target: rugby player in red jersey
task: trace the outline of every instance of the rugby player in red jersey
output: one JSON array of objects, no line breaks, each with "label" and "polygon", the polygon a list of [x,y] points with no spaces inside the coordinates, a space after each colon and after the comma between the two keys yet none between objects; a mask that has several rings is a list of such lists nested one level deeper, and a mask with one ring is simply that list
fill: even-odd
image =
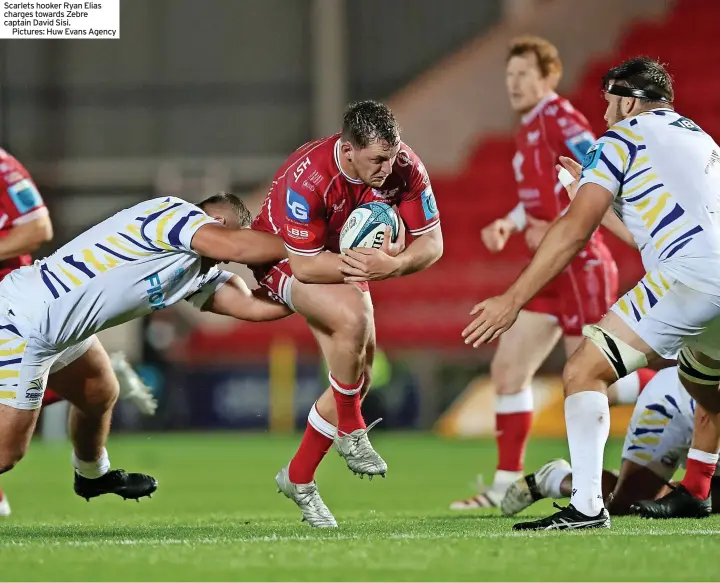
[{"label": "rugby player in red jersey", "polygon": [[[618,288],[617,267],[600,233],[596,231],[586,247],[570,265],[521,311],[516,323],[500,340],[489,370],[496,393],[496,436],[498,451],[498,462],[493,482],[489,489],[469,498],[452,502],[451,509],[461,510],[498,506],[510,484],[523,477],[524,456],[532,424],[533,404],[531,380],[559,340],[563,338],[566,355],[573,354],[582,339],[581,330],[584,325],[598,322],[617,298]],[[538,246],[552,222],[564,212],[570,201],[557,176],[556,165],[561,155],[581,160],[595,140],[588,121],[570,102],[554,92],[562,74],[562,64],[556,48],[547,40],[537,37],[518,37],[511,42],[507,55],[506,84],[511,106],[521,117],[516,136],[516,151],[512,163],[518,190],[519,204],[506,216],[494,221],[482,230],[482,241],[493,254],[502,251],[512,234],[523,233],[529,251],[528,259]],[[655,372],[644,368],[618,382],[610,395],[618,394],[614,402],[632,403]]]},{"label": "rugby player in red jersey", "polygon": [[[305,318],[329,366],[329,386],[310,410],[306,431],[297,452],[288,465],[277,474],[276,481],[281,491],[298,505],[305,520],[315,527],[337,527],[335,519],[320,497],[314,479],[315,470],[333,443],[352,471],[361,475],[385,475],[387,464],[373,448],[367,436],[368,429],[361,413],[361,402],[370,385],[369,375],[375,350],[375,331],[368,282],[407,275],[425,269],[441,258],[443,246],[439,214],[427,173],[419,157],[400,138],[400,129],[390,109],[379,102],[365,101],[350,105],[344,115],[342,132],[304,144],[277,171],[260,215],[254,220],[252,228],[282,235],[288,252],[288,259],[255,271],[257,281],[276,297]],[[387,232],[382,249],[356,249],[340,254],[339,235],[347,217],[358,205],[377,200],[395,206],[412,240],[404,248],[402,240],[392,245]]]}]

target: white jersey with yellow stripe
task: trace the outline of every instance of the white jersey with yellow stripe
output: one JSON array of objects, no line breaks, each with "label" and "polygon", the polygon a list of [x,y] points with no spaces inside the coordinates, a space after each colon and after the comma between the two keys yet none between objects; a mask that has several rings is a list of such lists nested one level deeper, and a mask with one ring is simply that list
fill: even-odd
[{"label": "white jersey with yellow stripe", "polygon": [[658,108],[619,122],[609,129],[586,154],[580,184],[595,183],[610,191],[614,197],[613,207],[616,213],[633,235],[648,271],[660,267],[664,273],[700,292],[720,295],[720,148],[713,139],[691,120],[668,108]]},{"label": "white jersey with yellow stripe", "polygon": [[53,347],[69,346],[81,341],[99,331],[148,314],[196,294],[206,296],[226,282],[233,275],[203,263],[202,259],[191,247],[192,237],[199,228],[215,221],[196,206],[178,198],[166,197],[146,201],[118,213],[86,231],[63,246],[50,256],[13,272],[0,283],[0,296],[9,300],[13,313],[32,321],[33,327],[43,340]]}]

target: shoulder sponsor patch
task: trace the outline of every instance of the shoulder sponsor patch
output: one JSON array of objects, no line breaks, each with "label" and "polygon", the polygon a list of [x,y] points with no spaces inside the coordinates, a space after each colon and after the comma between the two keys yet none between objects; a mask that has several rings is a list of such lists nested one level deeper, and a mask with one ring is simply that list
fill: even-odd
[{"label": "shoulder sponsor patch", "polygon": [[8,187],[7,191],[10,197],[20,214],[24,214],[43,205],[43,200],[34,184],[27,178]]},{"label": "shoulder sponsor patch", "polygon": [[286,210],[288,218],[289,218],[300,223],[310,223],[310,208],[309,204],[303,196],[290,188],[288,188],[286,194]]},{"label": "shoulder sponsor patch", "polygon": [[673,122],[669,124],[669,125],[697,132],[704,132],[695,122],[688,118],[684,117],[680,117],[680,118]]},{"label": "shoulder sponsor patch", "polygon": [[421,198],[425,219],[429,220],[437,216],[438,210],[432,188],[428,187],[421,194]]},{"label": "shoulder sponsor patch", "polygon": [[585,131],[577,135],[575,135],[566,140],[566,145],[576,160],[583,161],[585,156],[593,145],[595,141],[594,138],[590,132]]},{"label": "shoulder sponsor patch", "polygon": [[595,168],[599,162],[604,144],[602,143],[597,143],[590,147],[587,151],[582,160],[583,170],[587,170]]}]

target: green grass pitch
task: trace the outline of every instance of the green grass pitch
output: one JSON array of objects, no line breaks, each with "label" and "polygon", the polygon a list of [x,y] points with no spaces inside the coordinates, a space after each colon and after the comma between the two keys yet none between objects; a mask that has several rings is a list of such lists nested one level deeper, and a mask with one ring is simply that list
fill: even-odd
[{"label": "green grass pitch", "polygon": [[[493,443],[445,441],[429,435],[374,433],[374,444],[389,463],[388,479],[358,480],[332,451],[317,475],[323,497],[338,518],[340,529],[318,531],[300,523],[297,508],[275,490],[273,477],[294,451],[299,438],[241,433],[116,437],[108,447],[113,466],[155,474],[161,486],[154,497],[139,504],[110,496],[86,502],[72,493],[69,446],[34,442],[26,459],[1,481],[15,514],[0,521],[0,580],[186,581],[191,580],[326,580],[330,581],[595,580],[717,580],[720,545],[720,518],[700,521],[645,521],[635,518],[614,519],[612,530],[599,532],[516,534],[510,530],[514,521],[491,512],[453,513],[446,508],[453,498],[472,494],[475,475],[481,470],[490,479],[494,461]],[[533,467],[567,452],[563,441],[544,440],[531,443],[527,464]],[[608,468],[618,464],[620,443],[610,443],[606,457]],[[552,509],[548,501],[531,508],[529,514],[541,515]]]}]

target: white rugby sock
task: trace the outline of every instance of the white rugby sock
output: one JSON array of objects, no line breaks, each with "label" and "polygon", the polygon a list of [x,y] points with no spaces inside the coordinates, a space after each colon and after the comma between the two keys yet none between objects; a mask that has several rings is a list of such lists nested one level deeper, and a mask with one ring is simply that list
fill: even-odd
[{"label": "white rugby sock", "polygon": [[504,494],[512,483],[523,477],[523,471],[516,471],[496,470],[491,488],[493,491],[500,492]]},{"label": "white rugby sock", "polygon": [[617,401],[615,404],[620,405],[635,404],[638,398],[640,391],[640,379],[637,372],[633,372],[618,380],[611,386],[615,388]]},{"label": "white rugby sock", "polygon": [[95,461],[84,461],[79,459],[73,450],[72,459],[72,464],[78,474],[86,478],[95,479],[103,476],[110,470],[110,462],[107,451],[104,447],[101,457]]},{"label": "white rugby sock", "polygon": [[604,507],[602,492],[602,472],[604,448],[609,434],[610,423],[609,416],[609,403],[606,395],[596,391],[584,391],[568,396],[565,401],[565,415],[573,478],[571,502],[576,509],[587,516],[596,516]]},{"label": "white rugby sock", "polygon": [[543,494],[550,498],[557,499],[566,497],[562,494],[561,487],[563,480],[572,472],[564,467],[554,467],[548,474],[545,483],[545,490]]}]

